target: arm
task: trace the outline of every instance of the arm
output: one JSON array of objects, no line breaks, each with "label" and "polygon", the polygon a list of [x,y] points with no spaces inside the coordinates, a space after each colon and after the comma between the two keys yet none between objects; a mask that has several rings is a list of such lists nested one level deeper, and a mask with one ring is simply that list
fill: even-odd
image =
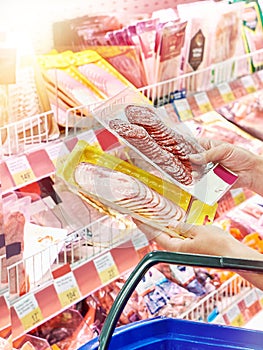
[{"label": "arm", "polygon": [[219,163],[238,175],[238,180],[234,187],[245,187],[263,196],[263,157],[255,154],[241,147],[238,147],[228,143],[215,140],[205,139],[198,140],[205,150],[203,153],[195,154],[189,156],[190,161],[195,164],[205,164],[209,162]]},{"label": "arm", "polygon": [[[248,259],[252,261],[255,260],[263,261],[263,254],[261,254],[257,251],[249,247],[237,240],[229,233],[216,226],[211,225],[203,226],[199,226],[183,223],[179,223],[177,227],[177,231],[184,239],[170,236],[166,233],[157,230],[136,220],[134,220],[139,229],[147,235],[148,239],[153,240],[161,247],[166,250],[185,253],[224,256],[234,258]],[[254,285],[254,286],[263,290],[263,273],[259,273],[243,271],[238,271],[238,274]]]}]

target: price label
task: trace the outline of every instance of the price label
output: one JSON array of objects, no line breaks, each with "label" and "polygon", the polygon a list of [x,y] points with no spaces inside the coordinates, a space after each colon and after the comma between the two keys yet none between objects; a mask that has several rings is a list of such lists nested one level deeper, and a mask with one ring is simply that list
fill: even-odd
[{"label": "price label", "polygon": [[258,298],[255,291],[253,290],[245,296],[244,300],[246,307],[250,307],[252,305],[259,300],[258,299]]},{"label": "price label", "polygon": [[243,316],[238,306],[236,305],[232,306],[226,313],[227,319],[228,317],[229,323],[230,325],[240,327],[244,325],[245,323],[244,317]]},{"label": "price label", "polygon": [[257,74],[261,82],[263,82],[263,70],[261,70],[257,72]]},{"label": "price label", "polygon": [[87,132],[83,133],[82,133],[77,136],[78,140],[82,140],[87,141],[90,145],[94,145],[99,146],[99,143],[95,133],[93,130],[88,130]]},{"label": "price label", "polygon": [[105,284],[109,282],[111,280],[119,276],[119,272],[117,267],[110,252],[109,252],[93,260],[96,268],[100,277],[102,283]]},{"label": "price label", "polygon": [[136,250],[138,250],[142,248],[150,246],[149,245],[149,243],[147,238],[144,233],[140,233],[135,235],[132,237],[132,242]]},{"label": "price label", "polygon": [[257,294],[262,307],[263,307],[263,291],[259,289],[256,289]]},{"label": "price label", "polygon": [[235,100],[235,97],[228,83],[222,83],[217,86],[220,93],[224,101],[225,102],[227,103],[232,101]]},{"label": "price label", "polygon": [[42,312],[41,311],[34,295],[31,295],[27,297],[22,299],[14,304],[14,307],[17,314],[24,328],[24,330],[28,330],[30,328],[34,326],[43,320]]},{"label": "price label", "polygon": [[238,188],[236,189],[231,189],[230,191],[235,204],[235,205],[239,205],[240,204],[246,200],[246,197],[244,192],[242,188]]},{"label": "price label", "polygon": [[132,242],[135,249],[138,255],[139,259],[142,259],[150,250],[149,242],[146,236],[142,233],[137,233],[139,234],[135,234],[132,238]]},{"label": "price label", "polygon": [[247,92],[247,93],[251,93],[256,91],[256,87],[253,79],[250,75],[246,76],[241,78],[242,83],[245,88]]},{"label": "price label", "polygon": [[16,185],[22,185],[29,182],[33,182],[37,179],[36,178],[33,172],[26,156],[24,155],[17,158],[11,159],[13,158],[9,159],[6,160],[6,164],[10,173],[11,173],[13,179]]},{"label": "price label", "polygon": [[56,278],[54,281],[54,285],[56,290],[62,307],[63,307],[67,306],[80,299],[81,297],[79,289],[74,275],[73,272],[70,272],[66,274]]},{"label": "price label", "polygon": [[205,113],[213,110],[213,106],[212,106],[208,97],[206,93],[204,92],[193,95],[194,96],[196,101],[202,113]]},{"label": "price label", "polygon": [[177,100],[173,101],[174,106],[176,110],[176,112],[179,116],[181,120],[181,121],[190,120],[188,119],[193,119],[193,115],[191,109],[187,100],[185,99],[179,99],[181,100]]},{"label": "price label", "polygon": [[46,147],[46,151],[50,159],[53,163],[56,168],[57,165],[58,159],[61,163],[69,153],[69,151],[64,143],[56,143]]}]

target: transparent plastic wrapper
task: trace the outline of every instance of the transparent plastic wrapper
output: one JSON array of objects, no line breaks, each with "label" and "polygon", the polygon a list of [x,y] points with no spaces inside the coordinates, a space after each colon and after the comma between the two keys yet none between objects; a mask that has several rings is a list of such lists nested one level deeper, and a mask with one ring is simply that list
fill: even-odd
[{"label": "transparent plastic wrapper", "polygon": [[253,136],[263,141],[263,107],[262,102],[263,90],[259,90],[259,91],[249,94],[238,99],[218,109],[218,112],[228,120],[235,124],[242,129]]},{"label": "transparent plastic wrapper", "polygon": [[139,295],[142,296],[145,303],[148,309],[149,317],[153,317],[158,315],[162,315],[168,317],[177,317],[189,307],[192,303],[196,302],[197,299],[195,294],[188,291],[184,288],[180,286],[176,283],[166,278],[166,276],[156,268],[154,266],[146,273],[137,287],[136,290]]},{"label": "transparent plastic wrapper", "polygon": [[106,96],[106,98],[114,96],[121,91],[132,84],[121,75],[118,71],[105,60],[99,54],[93,50],[87,50],[79,52],[73,54],[74,65],[82,75],[101,91],[102,94]]},{"label": "transparent plastic wrapper", "polygon": [[37,328],[31,332],[33,335],[46,340],[50,346],[56,344],[60,350],[75,350],[85,343],[93,337],[93,333],[92,332],[85,322],[79,311],[73,309],[69,309],[64,311],[60,314],[47,321],[42,325]]},{"label": "transparent plastic wrapper", "polygon": [[137,88],[140,88],[147,85],[143,66],[140,57],[140,51],[138,47],[134,46],[123,46],[116,45],[112,46],[91,46],[86,49],[92,49],[97,52],[119,72]]},{"label": "transparent plastic wrapper", "polygon": [[14,342],[15,348],[21,350],[50,350],[52,349],[47,340],[29,334],[25,334],[27,335],[24,335],[18,340]]},{"label": "transparent plastic wrapper", "polygon": [[227,120],[222,115],[215,111],[213,111],[204,114],[191,120],[185,122],[186,125],[192,130],[193,134],[196,138],[205,138],[216,139],[237,145],[241,147],[244,147],[254,153],[259,154],[263,154],[263,142],[253,136],[236,125]]},{"label": "transparent plastic wrapper", "polygon": [[208,165],[196,167],[188,161],[188,154],[199,153],[203,151],[197,140],[193,137],[190,130],[181,123],[178,130],[175,126],[171,127],[163,121],[163,109],[154,108],[144,96],[133,90],[127,89],[108,101],[102,104],[92,112],[94,118],[117,137],[125,144],[134,150],[143,158],[151,164],[170,181],[200,200],[210,205],[215,204],[229,188],[233,185],[237,178],[237,176],[220,165],[206,164]]},{"label": "transparent plastic wrapper", "polygon": [[3,154],[15,154],[26,146],[59,138],[60,132],[58,126],[53,114],[46,87],[38,65],[34,57],[26,57],[20,56],[18,59],[16,71],[16,80],[14,84],[4,85],[0,85],[0,97],[1,101],[0,120],[0,126],[1,130],[0,135]]}]

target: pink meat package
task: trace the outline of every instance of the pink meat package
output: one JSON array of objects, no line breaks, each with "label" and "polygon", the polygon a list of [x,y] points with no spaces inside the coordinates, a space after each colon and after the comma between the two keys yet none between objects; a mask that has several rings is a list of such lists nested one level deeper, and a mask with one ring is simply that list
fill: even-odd
[{"label": "pink meat package", "polygon": [[199,153],[203,151],[196,138],[192,135],[191,131],[182,122],[177,128],[175,124],[171,126],[165,123],[163,117],[165,110],[153,107],[139,94],[133,91],[120,93],[122,100],[126,99],[127,103],[119,104],[115,104],[110,100],[103,104],[98,108],[94,110],[93,116],[107,129],[125,144],[135,151],[141,157],[157,169],[161,176],[165,176],[167,180],[174,183],[178,186],[198,199],[210,205],[214,205],[234,183],[238,177],[228,170],[217,164],[212,164],[197,166],[191,164],[188,158],[189,154]]},{"label": "pink meat package", "polygon": [[263,89],[258,91],[242,97],[237,100],[226,105],[218,109],[218,112],[228,120],[235,124],[253,136],[263,141],[263,103],[262,105]]}]

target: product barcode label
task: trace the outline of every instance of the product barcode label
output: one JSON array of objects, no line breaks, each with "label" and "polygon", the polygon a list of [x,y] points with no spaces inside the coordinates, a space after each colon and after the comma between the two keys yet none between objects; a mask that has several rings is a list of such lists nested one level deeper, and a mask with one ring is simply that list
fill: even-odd
[{"label": "product barcode label", "polygon": [[107,253],[93,260],[98,273],[101,281],[103,284],[107,283],[111,280],[119,276],[119,272],[117,267],[110,252]]},{"label": "product barcode label", "polygon": [[23,299],[22,299],[14,304],[14,307],[17,314],[24,328],[24,330],[26,330],[34,326],[43,320],[42,312],[41,311],[39,307],[36,299],[34,295],[33,294]]},{"label": "product barcode label", "polygon": [[15,184],[17,185],[21,185],[26,184],[26,183],[35,181],[36,178],[32,170],[28,160],[26,156],[24,155],[17,158],[11,158],[6,160],[6,164],[10,173],[11,174]]}]

